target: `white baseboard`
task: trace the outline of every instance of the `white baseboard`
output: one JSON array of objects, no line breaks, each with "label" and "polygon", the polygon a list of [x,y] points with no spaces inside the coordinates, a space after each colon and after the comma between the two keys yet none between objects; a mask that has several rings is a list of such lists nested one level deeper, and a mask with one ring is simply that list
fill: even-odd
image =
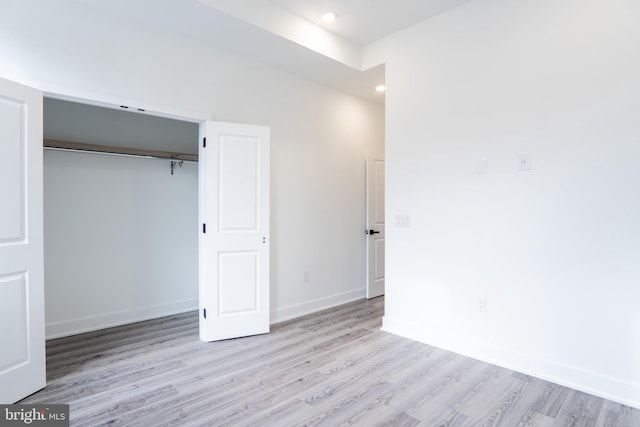
[{"label": "white baseboard", "polygon": [[361,299],[365,297],[365,289],[358,289],[352,291],[323,298],[274,310],[271,311],[271,319],[270,321],[272,324],[281,322],[306,315],[319,311]]},{"label": "white baseboard", "polygon": [[418,323],[396,317],[384,316],[382,330],[397,335],[401,336],[446,350],[512,370],[626,405],[640,409],[640,384],[636,384],[617,378],[606,376],[567,365],[554,361],[516,352],[510,349],[487,344],[482,342],[462,342],[451,337],[434,336]]},{"label": "white baseboard", "polygon": [[198,298],[158,305],[145,307],[140,307],[130,310],[118,312],[106,313],[95,316],[75,319],[59,322],[47,323],[45,327],[46,335],[46,339],[53,339],[102,329],[156,318],[181,313],[198,309]]},{"label": "white baseboard", "polygon": [[[45,327],[46,333],[46,339],[53,339],[107,328],[181,313],[198,309],[198,298],[147,307],[140,307],[132,310],[102,314],[96,316],[73,319],[67,321],[47,323]],[[358,289],[352,291],[282,308],[271,311],[271,323],[277,323],[361,299],[365,297],[365,289]]]}]

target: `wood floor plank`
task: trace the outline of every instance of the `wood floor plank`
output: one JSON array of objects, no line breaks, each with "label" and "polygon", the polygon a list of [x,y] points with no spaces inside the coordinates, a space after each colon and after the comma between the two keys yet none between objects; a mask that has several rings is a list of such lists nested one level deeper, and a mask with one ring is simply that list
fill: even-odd
[{"label": "wood floor plank", "polygon": [[555,419],[563,406],[571,390],[568,388],[556,384],[539,380],[544,386],[544,390],[538,394],[538,399],[531,409],[536,412],[550,418]]},{"label": "wood floor plank", "polygon": [[503,420],[513,420],[517,421],[521,420],[522,416],[519,405],[522,397],[530,384],[529,382],[513,379],[513,382],[493,387],[495,394],[484,395],[483,398],[485,408],[484,412],[478,412],[479,415],[471,415],[465,412],[473,422],[474,424],[479,423],[482,425],[496,425],[503,424]]},{"label": "wood floor plank", "polygon": [[447,420],[453,420],[468,419],[468,411],[461,410],[465,404],[481,392],[482,387],[487,380],[495,375],[495,367],[471,359],[461,358],[454,367],[438,378],[431,378],[426,388],[423,381],[417,384],[423,388],[421,393],[411,393],[415,396],[411,402],[411,406],[406,409],[407,413],[414,417],[433,424],[447,424]]},{"label": "wood floor plank", "polygon": [[600,398],[584,393],[572,390],[558,414],[553,425],[559,427],[594,427],[599,417],[604,403],[604,399]]},{"label": "wood floor plank", "polygon": [[[229,413],[224,422],[220,421],[216,424],[223,425],[229,422],[235,423],[241,417],[240,412],[244,411],[243,407],[252,406],[251,411],[269,410],[273,405],[274,401],[301,396],[309,389],[313,390],[315,386],[320,384],[323,391],[330,390],[327,395],[334,395],[340,386],[345,387],[351,386],[355,376],[359,375],[354,368],[354,364],[347,363],[348,368],[341,369],[337,368],[345,364],[344,360],[334,359],[326,369],[317,369],[312,372],[318,375],[309,382],[305,382],[304,371],[298,372],[287,370],[286,374],[278,374],[278,381],[267,378],[260,380],[259,384],[249,383],[239,393],[235,393],[236,399],[230,401],[231,406],[227,405],[223,410],[218,407],[220,414]],[[391,345],[384,348],[375,348],[371,351],[367,351],[366,347],[361,347],[363,357],[358,361],[360,366],[369,366],[376,363],[381,364],[381,360],[388,360],[393,353]],[[257,399],[247,398],[247,393],[251,394],[253,390],[266,388],[261,391]],[[334,383],[327,385],[327,375],[335,379]],[[286,387],[277,387],[277,382],[284,382]],[[342,371],[347,371],[349,376],[345,377],[341,376]],[[317,402],[305,401],[312,405]],[[305,363],[305,368],[309,371],[309,366]],[[286,382],[281,380],[286,377]]]},{"label": "wood floor plank", "polygon": [[540,400],[540,396],[544,394],[547,390],[547,382],[528,376],[514,376],[514,378],[519,378],[522,384],[520,388],[507,398],[512,401],[508,406],[499,408],[503,411],[499,412],[503,418],[518,420],[518,426],[525,426],[534,424],[539,425],[544,425],[550,418],[543,415],[534,409],[538,407]]},{"label": "wood floor plank", "polygon": [[640,411],[625,405],[609,401],[604,401],[603,407],[601,411],[595,427],[635,427],[640,426]]},{"label": "wood floor plank", "polygon": [[339,425],[351,418],[356,414],[362,412],[366,407],[365,405],[379,394],[383,393],[391,387],[390,383],[382,382],[374,382],[372,383],[367,383],[351,388],[349,393],[338,394],[334,399],[327,401],[319,407],[314,407],[314,413],[312,417],[296,421],[291,427],[297,426],[301,424],[307,426]]},{"label": "wood floor plank", "polygon": [[70,404],[71,426],[278,426],[448,426],[557,427],[561,426],[640,427],[640,410],[632,408],[380,331],[384,307],[384,297],[339,306],[273,326],[270,334],[210,343],[199,342],[197,312],[189,313],[48,341],[47,346],[48,387],[26,399],[22,403]]},{"label": "wood floor plank", "polygon": [[528,410],[517,425],[516,427],[550,427],[553,425],[554,419],[531,410]]}]

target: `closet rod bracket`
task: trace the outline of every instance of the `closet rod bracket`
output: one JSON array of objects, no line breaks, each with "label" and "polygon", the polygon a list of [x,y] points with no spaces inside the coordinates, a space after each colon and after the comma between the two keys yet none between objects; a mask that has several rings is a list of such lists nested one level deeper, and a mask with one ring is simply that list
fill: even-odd
[{"label": "closet rod bracket", "polygon": [[174,175],[174,171],[176,167],[176,166],[180,167],[184,166],[183,165],[184,160],[171,160],[170,165],[171,175]]}]

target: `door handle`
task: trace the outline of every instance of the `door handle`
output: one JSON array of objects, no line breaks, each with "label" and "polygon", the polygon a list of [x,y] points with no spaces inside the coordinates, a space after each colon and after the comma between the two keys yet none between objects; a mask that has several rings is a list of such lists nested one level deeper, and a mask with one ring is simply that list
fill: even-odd
[{"label": "door handle", "polygon": [[372,235],[374,234],[378,234],[381,232],[379,231],[375,231],[377,230],[369,229],[371,230],[366,230],[366,234]]}]

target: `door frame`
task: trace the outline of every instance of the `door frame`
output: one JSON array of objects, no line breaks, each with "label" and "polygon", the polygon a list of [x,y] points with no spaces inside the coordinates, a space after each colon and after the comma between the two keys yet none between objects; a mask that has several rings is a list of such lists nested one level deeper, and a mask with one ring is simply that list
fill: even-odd
[{"label": "door frame", "polygon": [[[70,88],[58,87],[44,87],[33,84],[26,84],[41,91],[44,98],[50,98],[85,105],[95,106],[105,108],[137,114],[141,114],[177,120],[199,124],[206,123],[209,119],[209,115],[197,112],[183,110],[162,105],[147,103],[125,98],[113,97],[107,95],[75,90]],[[198,295],[198,304],[200,304],[200,295]],[[198,166],[198,173],[200,173],[200,163]],[[199,135],[196,142],[199,146]],[[197,222],[193,227],[198,227]],[[198,306],[193,309],[198,311]],[[42,305],[46,305],[45,300]],[[44,327],[46,327],[46,318]]]},{"label": "door frame", "polygon": [[[146,103],[134,100],[107,96],[103,94],[97,94],[88,92],[78,91],[68,88],[64,88],[61,90],[54,88],[49,90],[45,89],[41,89],[44,97],[66,101],[80,104],[89,105],[129,112],[154,116],[194,123],[198,124],[200,129],[199,134],[198,147],[201,147],[201,139],[203,135],[202,129],[206,128],[207,123],[213,122],[211,115],[169,107],[168,106]],[[199,318],[201,318],[201,308],[203,305],[201,287],[201,268],[199,267],[198,275],[199,277],[199,283],[198,302]],[[198,162],[199,185],[201,185],[201,180],[204,162]],[[267,316],[270,316],[270,297],[267,303]],[[201,252],[200,243],[202,236],[199,236],[199,246],[198,251]],[[201,211],[201,206],[198,206],[199,216]],[[199,228],[199,223],[193,225]],[[267,327],[271,326],[269,321]],[[199,205],[201,196],[199,196]]]},{"label": "door frame", "polygon": [[68,89],[64,91],[41,89],[45,98],[49,98],[81,104],[106,108],[134,113],[166,118],[199,124],[213,119],[208,115],[203,113],[185,110],[162,105],[154,104],[132,99],[106,96],[106,95]]}]

